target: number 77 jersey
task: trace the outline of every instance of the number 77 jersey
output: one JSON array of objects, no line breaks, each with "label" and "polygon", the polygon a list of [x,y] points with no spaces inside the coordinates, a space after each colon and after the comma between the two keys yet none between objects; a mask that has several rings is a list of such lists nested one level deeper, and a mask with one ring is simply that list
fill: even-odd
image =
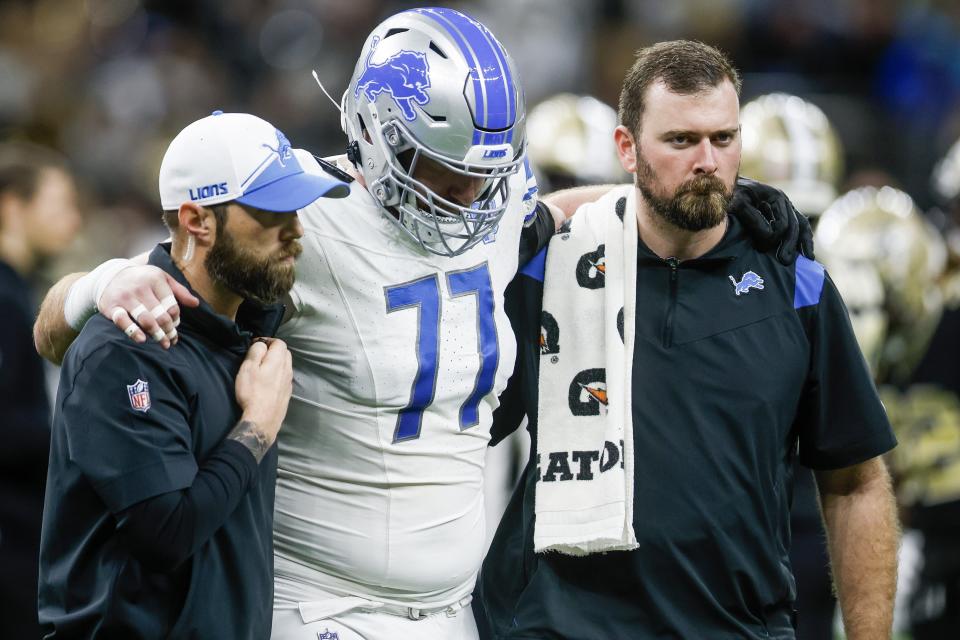
[{"label": "number 77 jersey", "polygon": [[276,596],[279,606],[318,599],[315,590],[410,606],[446,606],[470,594],[485,548],[482,472],[494,407],[513,369],[516,342],[503,310],[503,291],[517,270],[519,236],[528,207],[521,201],[527,191],[522,171],[511,190],[513,201],[493,237],[455,258],[428,254],[408,240],[379,209],[364,187],[352,183],[349,198],[312,205],[300,213],[305,235],[292,296],[296,313],[280,330],[294,357],[294,393],[279,439],[280,455],[275,516]]}]

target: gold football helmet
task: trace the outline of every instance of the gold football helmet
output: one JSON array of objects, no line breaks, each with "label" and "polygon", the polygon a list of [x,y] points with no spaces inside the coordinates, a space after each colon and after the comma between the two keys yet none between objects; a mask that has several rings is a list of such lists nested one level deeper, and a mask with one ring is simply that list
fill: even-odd
[{"label": "gold football helmet", "polygon": [[960,307],[960,140],[959,138],[935,166],[931,180],[934,193],[938,200],[939,209],[942,213],[941,222],[942,230],[949,253],[948,271],[943,280],[943,287],[948,308]]},{"label": "gold football helmet", "polygon": [[908,194],[888,186],[883,188],[865,187],[851,191],[836,200],[821,216],[815,235],[818,259],[826,266],[845,301],[861,348],[878,382],[898,382],[906,379],[923,354],[941,315],[943,302],[938,280],[946,265],[946,248],[940,235],[924,217]]},{"label": "gold football helmet", "polygon": [[932,177],[932,183],[935,194],[946,204],[960,197],[960,139],[958,139],[937,164],[934,169]]},{"label": "gold football helmet", "polygon": [[542,101],[529,111],[527,118],[528,154],[543,192],[580,185],[628,182],[629,178],[620,165],[613,136],[617,123],[617,114],[613,108],[593,97],[561,93]]},{"label": "gold football helmet", "polygon": [[833,126],[819,107],[797,96],[780,93],[761,95],[741,108],[742,148],[741,174],[783,190],[800,212],[811,217],[820,215],[837,196],[837,188],[843,173],[842,147]]}]

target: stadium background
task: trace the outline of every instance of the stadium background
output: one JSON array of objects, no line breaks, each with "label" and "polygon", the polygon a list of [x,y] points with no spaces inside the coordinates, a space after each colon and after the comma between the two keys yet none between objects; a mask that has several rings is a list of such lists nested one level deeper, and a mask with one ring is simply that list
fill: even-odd
[{"label": "stadium background", "polygon": [[[83,192],[85,224],[70,250],[48,266],[37,284],[38,294],[65,272],[87,269],[104,258],[139,253],[162,237],[156,176],[165,145],[186,124],[216,109],[253,112],[280,126],[293,142],[320,155],[340,154],[345,147],[337,110],[319,90],[310,73],[313,68],[336,99],[343,92],[369,30],[389,14],[422,3],[379,0],[0,0],[0,141],[27,140],[57,148],[67,156]],[[960,3],[955,0],[671,0],[480,0],[434,3],[464,10],[487,24],[517,60],[529,107],[559,91],[591,94],[615,107],[621,81],[636,48],[663,39],[697,38],[728,51],[745,78],[742,101],[776,90],[800,95],[821,107],[836,128],[844,148],[845,186],[884,183],[904,188],[924,211],[935,205],[929,177],[934,164],[960,135]]]},{"label": "stadium background", "polygon": [[[342,94],[367,32],[386,15],[417,3],[376,0],[35,0],[3,0],[0,9],[0,140],[29,139],[62,150],[70,159],[86,193],[86,226],[71,250],[49,276],[89,265],[102,256],[131,253],[151,245],[161,233],[156,183],[157,167],[166,144],[183,125],[217,108],[253,112],[281,126],[295,144],[326,156],[344,149],[338,114],[309,75],[314,68],[335,98]],[[876,180],[877,171],[909,192],[923,209],[933,204],[928,179],[934,163],[960,134],[960,4],[952,0],[809,0],[803,3],[775,0],[480,0],[442,4],[464,9],[488,24],[517,59],[529,106],[557,91],[587,92],[613,105],[634,49],[654,41],[680,37],[701,39],[727,50],[744,75],[743,103],[760,94],[781,90],[806,97],[821,107],[837,128],[845,150],[848,180]]]}]

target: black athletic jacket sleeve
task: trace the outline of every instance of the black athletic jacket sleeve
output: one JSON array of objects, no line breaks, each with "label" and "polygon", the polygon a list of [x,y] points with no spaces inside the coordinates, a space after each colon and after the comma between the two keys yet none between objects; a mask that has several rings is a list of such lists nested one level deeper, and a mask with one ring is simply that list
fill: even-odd
[{"label": "black athletic jacket sleeve", "polygon": [[218,530],[234,510],[243,496],[256,479],[257,465],[255,458],[241,443],[227,438],[204,462],[190,487],[184,490],[165,493],[136,504],[118,514],[118,532],[123,536],[130,550],[144,565],[156,570],[172,570],[188,558]]},{"label": "black athletic jacket sleeve", "polygon": [[[103,345],[86,359],[72,383],[72,389],[63,404],[63,418],[67,425],[70,457],[118,521],[118,529],[139,559],[154,568],[171,570],[191,555],[222,526],[256,479],[257,465],[251,453],[239,443],[225,440],[203,461],[196,460],[187,413],[193,400],[183,395],[182,386],[164,360],[165,354],[143,349],[122,337]],[[150,407],[146,412],[132,409],[129,385],[139,379],[149,381]]]}]

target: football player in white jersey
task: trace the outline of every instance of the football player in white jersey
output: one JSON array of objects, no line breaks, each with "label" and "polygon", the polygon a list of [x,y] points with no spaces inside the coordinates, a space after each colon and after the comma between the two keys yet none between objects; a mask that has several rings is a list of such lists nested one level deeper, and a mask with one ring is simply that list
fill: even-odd
[{"label": "football player in white jersey", "polygon": [[[502,305],[504,289],[516,273],[525,219],[537,231],[536,187],[525,161],[524,106],[513,65],[504,49],[482,25],[451,9],[425,9],[403,12],[377,27],[367,40],[343,102],[344,125],[360,174],[342,208],[318,203],[303,211],[305,249],[292,299],[293,316],[282,328],[283,339],[294,343],[298,369],[287,427],[291,435],[280,447],[275,526],[275,638],[315,638],[318,632],[337,633],[341,637],[474,638],[469,602],[485,546],[482,472],[492,413],[512,371],[516,344]],[[551,231],[555,220],[541,209],[541,220]]]},{"label": "football player in white jersey", "polygon": [[[347,156],[318,161],[299,149],[295,154],[302,167],[353,181],[348,198],[318,202],[300,211],[304,247],[281,336],[294,356],[294,392],[279,441],[280,455],[275,513],[275,638],[348,640],[388,638],[455,639],[477,637],[469,602],[485,546],[482,471],[493,412],[515,364],[515,340],[503,310],[503,291],[521,264],[543,247],[564,214],[536,200],[537,189],[525,157],[524,100],[510,56],[484,26],[451,8],[405,10],[381,23],[368,37],[343,101],[343,125],[350,143]],[[177,305],[167,303],[173,294],[183,305],[196,303],[190,293],[146,267],[114,263],[85,276],[69,275],[48,292],[34,330],[40,354],[57,361],[82,324],[84,312],[151,309],[157,313],[115,314],[121,330],[137,319],[132,338],[143,341],[148,334],[166,346],[176,343]],[[797,219],[778,194],[765,207],[777,217],[771,230],[750,203],[771,195],[754,190],[738,201],[758,234],[786,235],[784,247],[796,245]],[[594,199],[598,191],[569,198],[562,209],[572,214],[579,200]]]}]

